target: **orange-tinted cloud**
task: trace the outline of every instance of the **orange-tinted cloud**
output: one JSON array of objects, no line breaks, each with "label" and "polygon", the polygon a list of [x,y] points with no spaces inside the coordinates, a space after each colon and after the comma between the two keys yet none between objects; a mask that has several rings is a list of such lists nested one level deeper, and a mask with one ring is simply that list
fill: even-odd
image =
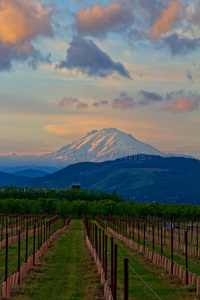
[{"label": "orange-tinted cloud", "polygon": [[132,111],[135,107],[135,103],[132,97],[128,96],[126,93],[122,92],[119,97],[113,100],[112,108],[116,109],[127,110],[131,109]]},{"label": "orange-tinted cloud", "polygon": [[77,29],[80,34],[89,34],[94,36],[105,35],[109,29],[110,30],[117,32],[125,29],[133,22],[133,18],[131,10],[124,6],[119,3],[112,1],[111,5],[103,7],[99,4],[93,4],[93,8],[87,8],[85,9],[81,8],[78,12],[77,16],[76,25]]},{"label": "orange-tinted cloud", "polygon": [[150,36],[149,34],[150,39],[156,39],[160,37],[170,31],[178,20],[179,20],[180,16],[180,12],[183,6],[183,4],[179,2],[175,1],[170,1],[168,6],[169,7],[165,9],[157,19],[153,25],[151,29]]},{"label": "orange-tinted cloud", "polygon": [[51,25],[49,21],[49,12],[42,8],[39,2],[34,1],[20,0],[1,0],[0,7],[0,39],[3,44],[11,44],[18,45],[28,40],[35,38],[40,34],[46,35],[51,33]]},{"label": "orange-tinted cloud", "polygon": [[167,103],[161,108],[159,109],[162,111],[170,111],[175,113],[182,112],[190,112],[195,110],[198,109],[199,103],[198,99],[192,98],[187,98],[183,97],[171,101]]},{"label": "orange-tinted cloud", "polygon": [[79,102],[77,98],[71,97],[63,97],[63,99],[59,101],[59,106],[64,107],[62,106],[67,106],[71,105],[75,103],[78,103]]},{"label": "orange-tinted cloud", "polygon": [[76,108],[81,110],[84,109],[88,108],[88,105],[85,103],[81,102],[77,104]]},{"label": "orange-tinted cloud", "polygon": [[34,61],[33,65],[37,63],[35,62],[42,59],[42,55],[34,47],[31,42],[39,36],[51,36],[53,33],[52,26],[51,22],[52,12],[42,7],[40,3],[35,0],[1,0],[0,5],[0,70],[8,70],[11,68],[11,64],[12,60],[17,60],[24,61],[31,56]]},{"label": "orange-tinted cloud", "polygon": [[62,124],[58,125],[54,124],[50,124],[45,126],[44,125],[44,129],[49,132],[59,136],[64,136],[68,134],[71,134],[71,130],[69,129],[69,125],[67,124]]}]

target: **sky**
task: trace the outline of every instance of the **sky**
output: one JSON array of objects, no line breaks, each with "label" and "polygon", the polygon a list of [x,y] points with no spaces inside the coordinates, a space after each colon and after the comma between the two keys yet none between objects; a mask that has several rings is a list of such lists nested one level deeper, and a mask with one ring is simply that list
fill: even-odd
[{"label": "sky", "polygon": [[1,0],[0,5],[0,155],[17,154],[41,154],[53,151],[82,137],[89,131],[112,127],[133,135],[136,139],[149,144],[165,152],[188,154],[200,159],[200,12],[200,0],[110,0],[97,1],[85,0],[59,0],[55,1],[43,0]]}]

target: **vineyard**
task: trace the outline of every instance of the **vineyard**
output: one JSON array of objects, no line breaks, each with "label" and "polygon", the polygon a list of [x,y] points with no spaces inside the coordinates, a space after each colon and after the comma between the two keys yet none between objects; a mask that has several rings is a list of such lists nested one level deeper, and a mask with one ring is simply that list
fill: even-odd
[{"label": "vineyard", "polygon": [[[142,258],[152,265],[157,266],[167,276],[178,285],[183,287],[187,287],[191,297],[193,292],[194,299],[199,296],[200,291],[199,244],[199,222],[182,222],[179,220],[168,220],[157,217],[139,218],[128,218],[112,217],[106,218],[97,214],[95,222],[90,222],[85,215],[84,220],[87,230],[87,244],[97,264],[99,273],[101,274],[101,281],[104,285],[106,299],[174,299],[173,292],[165,287],[155,285],[156,279],[150,280],[144,271],[142,278],[139,274],[145,266],[138,266],[139,262]],[[138,262],[134,261],[129,252],[118,242],[120,241],[127,246],[133,253],[137,252]],[[176,298],[182,299],[187,296],[177,292]],[[181,291],[180,287],[176,292]]]},{"label": "vineyard", "polygon": [[[191,205],[171,205],[152,203],[153,204],[127,203],[115,196],[115,200],[106,199],[100,200],[98,193],[93,201],[78,200],[79,191],[75,200],[71,199],[48,198],[26,199],[0,199],[0,299],[82,299],[200,299],[200,242],[199,207]],[[188,217],[189,213],[193,213],[193,217]],[[84,195],[87,196],[87,191],[83,191]],[[179,209],[179,217],[176,216]]]},{"label": "vineyard", "polygon": [[48,217],[39,215],[40,216],[27,216],[11,215],[7,216],[1,215],[0,220],[1,239],[0,246],[0,282],[1,286],[0,295],[5,299],[10,298],[10,294],[12,289],[22,283],[23,278],[30,269],[35,266],[41,256],[46,250],[49,245],[57,236],[63,232],[70,221],[70,217],[69,215],[61,219],[57,215]]}]

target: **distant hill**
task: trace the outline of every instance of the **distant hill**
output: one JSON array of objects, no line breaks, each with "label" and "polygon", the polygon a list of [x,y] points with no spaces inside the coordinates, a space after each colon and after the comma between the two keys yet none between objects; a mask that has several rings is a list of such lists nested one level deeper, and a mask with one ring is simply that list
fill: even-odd
[{"label": "distant hill", "polygon": [[14,175],[20,176],[33,178],[42,177],[48,174],[49,173],[40,170],[30,169],[26,169],[22,171],[15,172]]},{"label": "distant hill", "polygon": [[199,186],[200,178],[200,161],[195,159],[172,157],[165,158],[160,156],[142,155],[141,155],[99,163],[88,162],[71,165],[59,171],[41,178],[34,179],[27,183],[26,186],[59,187],[64,187],[69,186],[74,182],[80,182],[82,188],[95,189],[99,189],[111,193],[115,190],[119,194],[124,196],[126,200],[135,200],[145,202],[149,202],[154,201],[172,203],[191,203],[200,204],[200,190]]},{"label": "distant hill", "polygon": [[18,176],[16,175],[10,174],[3,172],[0,171],[0,186],[1,186],[18,185],[25,182],[29,181],[32,178],[28,177]]}]

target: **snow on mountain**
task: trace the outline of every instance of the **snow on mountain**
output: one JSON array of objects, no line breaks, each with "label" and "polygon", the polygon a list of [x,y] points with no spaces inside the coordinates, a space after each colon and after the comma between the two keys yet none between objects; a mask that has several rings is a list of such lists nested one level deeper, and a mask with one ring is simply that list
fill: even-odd
[{"label": "snow on mountain", "polygon": [[46,160],[48,158],[52,160],[61,161],[69,163],[69,164],[84,161],[94,161],[99,162],[109,160],[113,160],[118,158],[140,154],[158,155],[166,158],[167,154],[158,150],[150,145],[143,143],[137,140],[131,135],[118,130],[114,128],[106,128],[102,130],[94,130],[88,133],[83,137],[81,139],[63,147],[59,150],[51,153],[47,155],[43,156]]},{"label": "snow on mountain", "polygon": [[100,162],[110,160],[114,160],[119,158],[141,154],[154,155],[165,157],[177,156],[188,157],[180,154],[167,154],[155,148],[136,139],[130,134],[120,131],[115,128],[107,128],[100,130],[93,130],[89,132],[79,140],[65,146],[57,151],[47,154],[39,156],[30,156],[26,155],[22,156],[15,155],[7,156],[0,156],[0,171],[6,171],[18,167],[17,171],[29,168],[32,169],[36,169],[46,171],[50,173],[74,163],[91,161],[94,162]]}]

